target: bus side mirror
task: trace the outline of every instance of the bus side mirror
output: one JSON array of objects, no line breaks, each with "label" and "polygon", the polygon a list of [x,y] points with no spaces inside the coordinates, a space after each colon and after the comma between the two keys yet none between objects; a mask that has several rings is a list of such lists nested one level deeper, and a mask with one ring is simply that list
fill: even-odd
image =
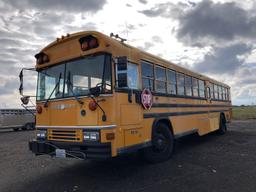
[{"label": "bus side mirror", "polygon": [[26,105],[30,102],[29,101],[30,97],[28,96],[24,96],[20,98],[23,104]]},{"label": "bus side mirror", "polygon": [[127,57],[123,56],[121,57],[117,57],[116,60],[116,74],[117,86],[120,88],[128,87],[127,70],[127,66],[128,62]]},{"label": "bus side mirror", "polygon": [[[21,96],[33,95],[33,96],[36,94],[31,91],[32,90],[31,87],[31,83],[29,83],[35,81],[35,73],[34,75],[35,71],[37,76],[37,72],[35,68],[22,68],[19,74],[20,85],[19,86],[19,92]],[[24,79],[25,77],[25,81]]]},{"label": "bus side mirror", "polygon": [[20,85],[19,90],[20,95],[23,95],[23,68],[20,72],[19,77],[20,81]]}]

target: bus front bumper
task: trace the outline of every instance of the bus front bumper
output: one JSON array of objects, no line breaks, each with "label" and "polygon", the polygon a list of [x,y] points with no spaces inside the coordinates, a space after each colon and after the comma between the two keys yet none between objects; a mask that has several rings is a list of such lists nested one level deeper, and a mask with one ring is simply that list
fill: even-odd
[{"label": "bus front bumper", "polygon": [[97,142],[79,143],[59,142],[47,141],[33,140],[29,142],[29,150],[33,152],[36,155],[42,155],[46,154],[52,156],[57,156],[58,151],[61,151],[65,153],[62,157],[70,157],[82,159],[107,159],[112,157],[111,148],[111,143],[101,143]]}]

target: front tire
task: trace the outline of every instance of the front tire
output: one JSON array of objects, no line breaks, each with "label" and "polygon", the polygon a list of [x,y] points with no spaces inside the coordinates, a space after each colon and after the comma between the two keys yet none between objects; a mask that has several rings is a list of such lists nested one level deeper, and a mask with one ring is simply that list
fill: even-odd
[{"label": "front tire", "polygon": [[160,123],[159,123],[156,128],[156,129],[153,130],[152,137],[152,146],[143,150],[143,156],[145,160],[151,163],[156,163],[168,160],[171,156],[173,152],[174,144],[174,138],[169,128],[166,124]]}]

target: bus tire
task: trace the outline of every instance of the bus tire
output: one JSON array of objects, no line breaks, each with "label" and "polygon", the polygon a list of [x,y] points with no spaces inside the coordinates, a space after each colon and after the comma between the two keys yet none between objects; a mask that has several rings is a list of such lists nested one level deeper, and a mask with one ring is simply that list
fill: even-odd
[{"label": "bus tire", "polygon": [[227,131],[226,121],[224,116],[222,113],[220,116],[220,122],[218,123],[220,123],[218,131],[219,134],[222,135],[226,133]]},{"label": "bus tire", "polygon": [[144,149],[142,153],[143,153],[143,156],[146,161],[152,163],[156,163],[168,160],[171,156],[173,152],[174,144],[174,138],[169,128],[166,124],[160,123],[158,123],[153,131],[152,136],[152,146],[149,147]]}]

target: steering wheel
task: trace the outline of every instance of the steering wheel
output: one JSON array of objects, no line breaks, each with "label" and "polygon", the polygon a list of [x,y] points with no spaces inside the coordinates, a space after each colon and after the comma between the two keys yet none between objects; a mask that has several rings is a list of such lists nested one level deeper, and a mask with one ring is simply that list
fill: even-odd
[{"label": "steering wheel", "polygon": [[104,92],[107,92],[111,90],[107,89],[106,90],[106,85],[110,87],[111,87],[111,84],[104,82],[105,83],[100,82],[102,83],[97,83],[96,86],[97,87],[103,88]]},{"label": "steering wheel", "polygon": [[99,87],[103,85],[107,85],[111,87],[111,84],[104,82],[105,83],[100,82],[102,83],[98,83],[97,82],[96,87]]}]

